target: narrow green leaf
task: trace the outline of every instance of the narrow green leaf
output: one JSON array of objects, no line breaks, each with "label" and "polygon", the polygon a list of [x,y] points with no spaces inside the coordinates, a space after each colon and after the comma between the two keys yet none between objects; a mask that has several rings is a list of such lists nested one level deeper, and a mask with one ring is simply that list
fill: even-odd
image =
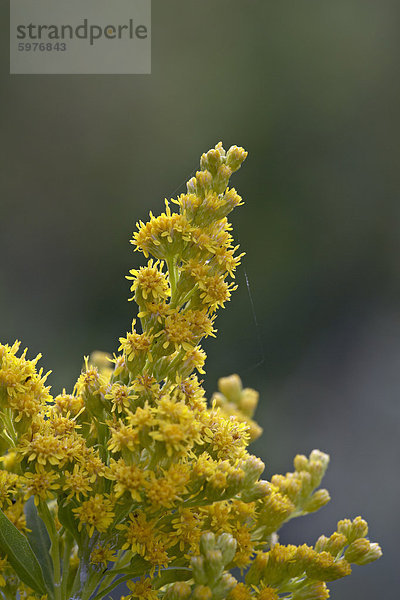
[{"label": "narrow green leaf", "polygon": [[[136,555],[132,560],[130,565],[122,569],[112,569],[107,572],[107,576],[116,574],[116,578],[108,586],[103,589],[101,584],[98,592],[95,597],[90,600],[100,600],[106,597],[107,594],[113,590],[119,585],[131,579],[144,575],[150,571],[151,567],[151,563]],[[119,574],[123,575],[118,578]]]},{"label": "narrow green leaf", "polygon": [[27,533],[28,540],[41,566],[44,578],[46,582],[48,589],[54,591],[54,580],[53,565],[50,553],[50,548],[51,542],[45,525],[39,515],[36,506],[35,506],[33,497],[31,497],[25,505],[25,511],[27,526],[31,531]]},{"label": "narrow green leaf", "polygon": [[112,568],[108,573],[123,574],[129,573],[132,577],[140,576],[151,570],[152,564],[148,561],[143,558],[139,555],[135,555],[132,559],[130,565],[117,569]]},{"label": "narrow green leaf", "polygon": [[168,569],[162,570],[159,576],[153,580],[152,584],[155,589],[158,589],[169,583],[172,583],[178,581],[186,581],[193,578],[193,574],[192,569],[188,568],[166,568]]},{"label": "narrow green leaf", "polygon": [[41,567],[27,539],[11,522],[0,509],[0,551],[7,556],[8,561],[13,568],[20,579],[27,585],[40,594],[45,594],[47,591]]},{"label": "narrow green leaf", "polygon": [[60,497],[58,504],[58,518],[60,522],[64,527],[72,536],[76,541],[80,548],[82,542],[81,538],[81,534],[78,530],[77,522],[73,514],[71,509],[71,505],[64,500],[64,503]]}]

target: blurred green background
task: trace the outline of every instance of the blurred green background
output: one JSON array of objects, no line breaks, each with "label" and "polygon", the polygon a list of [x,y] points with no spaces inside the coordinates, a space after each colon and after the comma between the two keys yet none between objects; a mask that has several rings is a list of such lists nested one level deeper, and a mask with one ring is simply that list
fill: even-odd
[{"label": "blurred green background", "polygon": [[266,432],[252,449],[266,461],[266,476],[291,469],[292,456],[318,448],[331,453],[332,463],[325,482],[332,495],[332,503],[317,515],[292,522],[281,531],[283,543],[313,543],[320,533],[332,533],[339,518],[362,515],[369,520],[371,538],[382,543],[385,557],[368,567],[356,568],[351,578],[332,584],[332,597],[341,600],[395,597],[398,584],[397,550],[399,535],[400,308],[399,235],[399,26],[399,1],[152,0],[152,74],[148,76],[8,76],[8,7],[1,3],[1,113],[0,328],[2,341],[22,340],[32,356],[41,351],[54,391],[71,388],[79,373],[83,356],[95,349],[117,351],[117,338],[128,330],[133,315],[125,273],[142,262],[128,242],[137,220],[163,208],[163,199],[182,192],[202,153],[222,139],[224,146],[243,145],[250,152],[247,161],[232,182],[247,203],[233,214],[236,235],[247,254],[237,275],[239,290],[217,322],[219,337],[205,346],[208,352],[206,388],[210,396],[219,377],[237,371],[247,385],[262,392],[258,418]]}]

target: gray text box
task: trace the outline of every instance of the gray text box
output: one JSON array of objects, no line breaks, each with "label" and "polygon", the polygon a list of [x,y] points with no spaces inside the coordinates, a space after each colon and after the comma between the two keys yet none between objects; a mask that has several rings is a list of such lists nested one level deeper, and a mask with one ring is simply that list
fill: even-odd
[{"label": "gray text box", "polygon": [[151,70],[151,0],[10,0],[10,73],[15,74],[149,74]]}]

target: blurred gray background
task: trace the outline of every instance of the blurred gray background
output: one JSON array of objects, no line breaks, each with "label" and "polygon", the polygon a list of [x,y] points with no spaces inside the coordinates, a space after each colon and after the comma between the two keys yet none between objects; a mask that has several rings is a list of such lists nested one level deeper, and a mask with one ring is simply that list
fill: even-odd
[{"label": "blurred gray background", "polygon": [[152,0],[152,76],[9,76],[8,6],[1,2],[1,113],[0,330],[3,343],[21,339],[32,355],[43,352],[42,366],[53,371],[50,380],[54,392],[71,388],[79,373],[83,356],[94,349],[117,351],[117,338],[126,332],[133,316],[125,274],[142,260],[128,243],[137,219],[162,210],[164,198],[181,193],[201,154],[221,139],[226,147],[242,144],[250,153],[244,167],[231,181],[247,203],[234,214],[235,234],[247,254],[237,275],[239,290],[217,321],[220,337],[208,343],[206,391],[211,396],[219,376],[239,372],[246,385],[261,390],[258,418],[266,432],[252,449],[266,461],[266,476],[291,469],[293,455],[319,448],[331,454],[331,466],[325,481],[333,501],[318,514],[289,523],[282,531],[283,543],[313,543],[320,533],[331,534],[339,518],[363,515],[370,523],[370,538],[383,544],[384,558],[368,567],[355,567],[351,577],[331,585],[332,597],[340,600],[398,598],[399,480],[400,365],[399,178],[399,3],[391,0],[313,0],[272,2],[268,0]]}]

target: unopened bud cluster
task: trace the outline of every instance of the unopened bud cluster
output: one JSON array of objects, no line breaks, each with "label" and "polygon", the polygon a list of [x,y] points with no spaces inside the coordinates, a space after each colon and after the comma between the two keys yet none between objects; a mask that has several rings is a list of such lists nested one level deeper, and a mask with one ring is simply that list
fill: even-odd
[{"label": "unopened bud cluster", "polygon": [[256,390],[249,388],[243,388],[239,375],[233,374],[232,376],[220,378],[218,382],[218,392],[215,392],[212,398],[216,405],[221,408],[222,413],[228,417],[234,416],[240,422],[245,422],[249,428],[250,441],[253,441],[262,435],[262,428],[252,419],[258,404],[259,398],[259,394]]},{"label": "unopened bud cluster", "polygon": [[[86,359],[73,391],[52,396],[46,382],[47,375],[36,368],[40,356],[30,361],[17,343],[0,345],[0,595],[5,599],[92,600],[105,599],[118,584],[126,580],[129,592],[125,600],[278,600],[315,600],[328,598],[326,583],[350,573],[350,562],[361,566],[381,556],[379,545],[367,541],[367,524],[360,518],[341,521],[332,537],[321,536],[314,546],[280,546],[276,532],[288,520],[317,510],[329,502],[329,493],[319,487],[329,462],[327,455],[314,449],[310,456],[296,455],[293,472],[263,480],[264,463],[247,452],[248,444],[263,432],[253,419],[259,393],[243,386],[238,375],[221,378],[209,407],[197,373],[203,374],[206,357],[201,340],[215,336],[216,311],[225,305],[234,289],[234,274],[243,254],[238,254],[227,215],[243,201],[234,189],[228,187],[230,176],[239,169],[248,153],[234,145],[226,152],[219,144],[201,157],[200,169],[187,185],[187,192],[168,203],[162,215],[138,223],[131,244],[149,260],[145,266],[129,271],[132,299],[138,307],[131,330],[119,338],[118,355],[96,352]],[[238,582],[229,571],[236,567],[246,573],[245,582]]]}]

